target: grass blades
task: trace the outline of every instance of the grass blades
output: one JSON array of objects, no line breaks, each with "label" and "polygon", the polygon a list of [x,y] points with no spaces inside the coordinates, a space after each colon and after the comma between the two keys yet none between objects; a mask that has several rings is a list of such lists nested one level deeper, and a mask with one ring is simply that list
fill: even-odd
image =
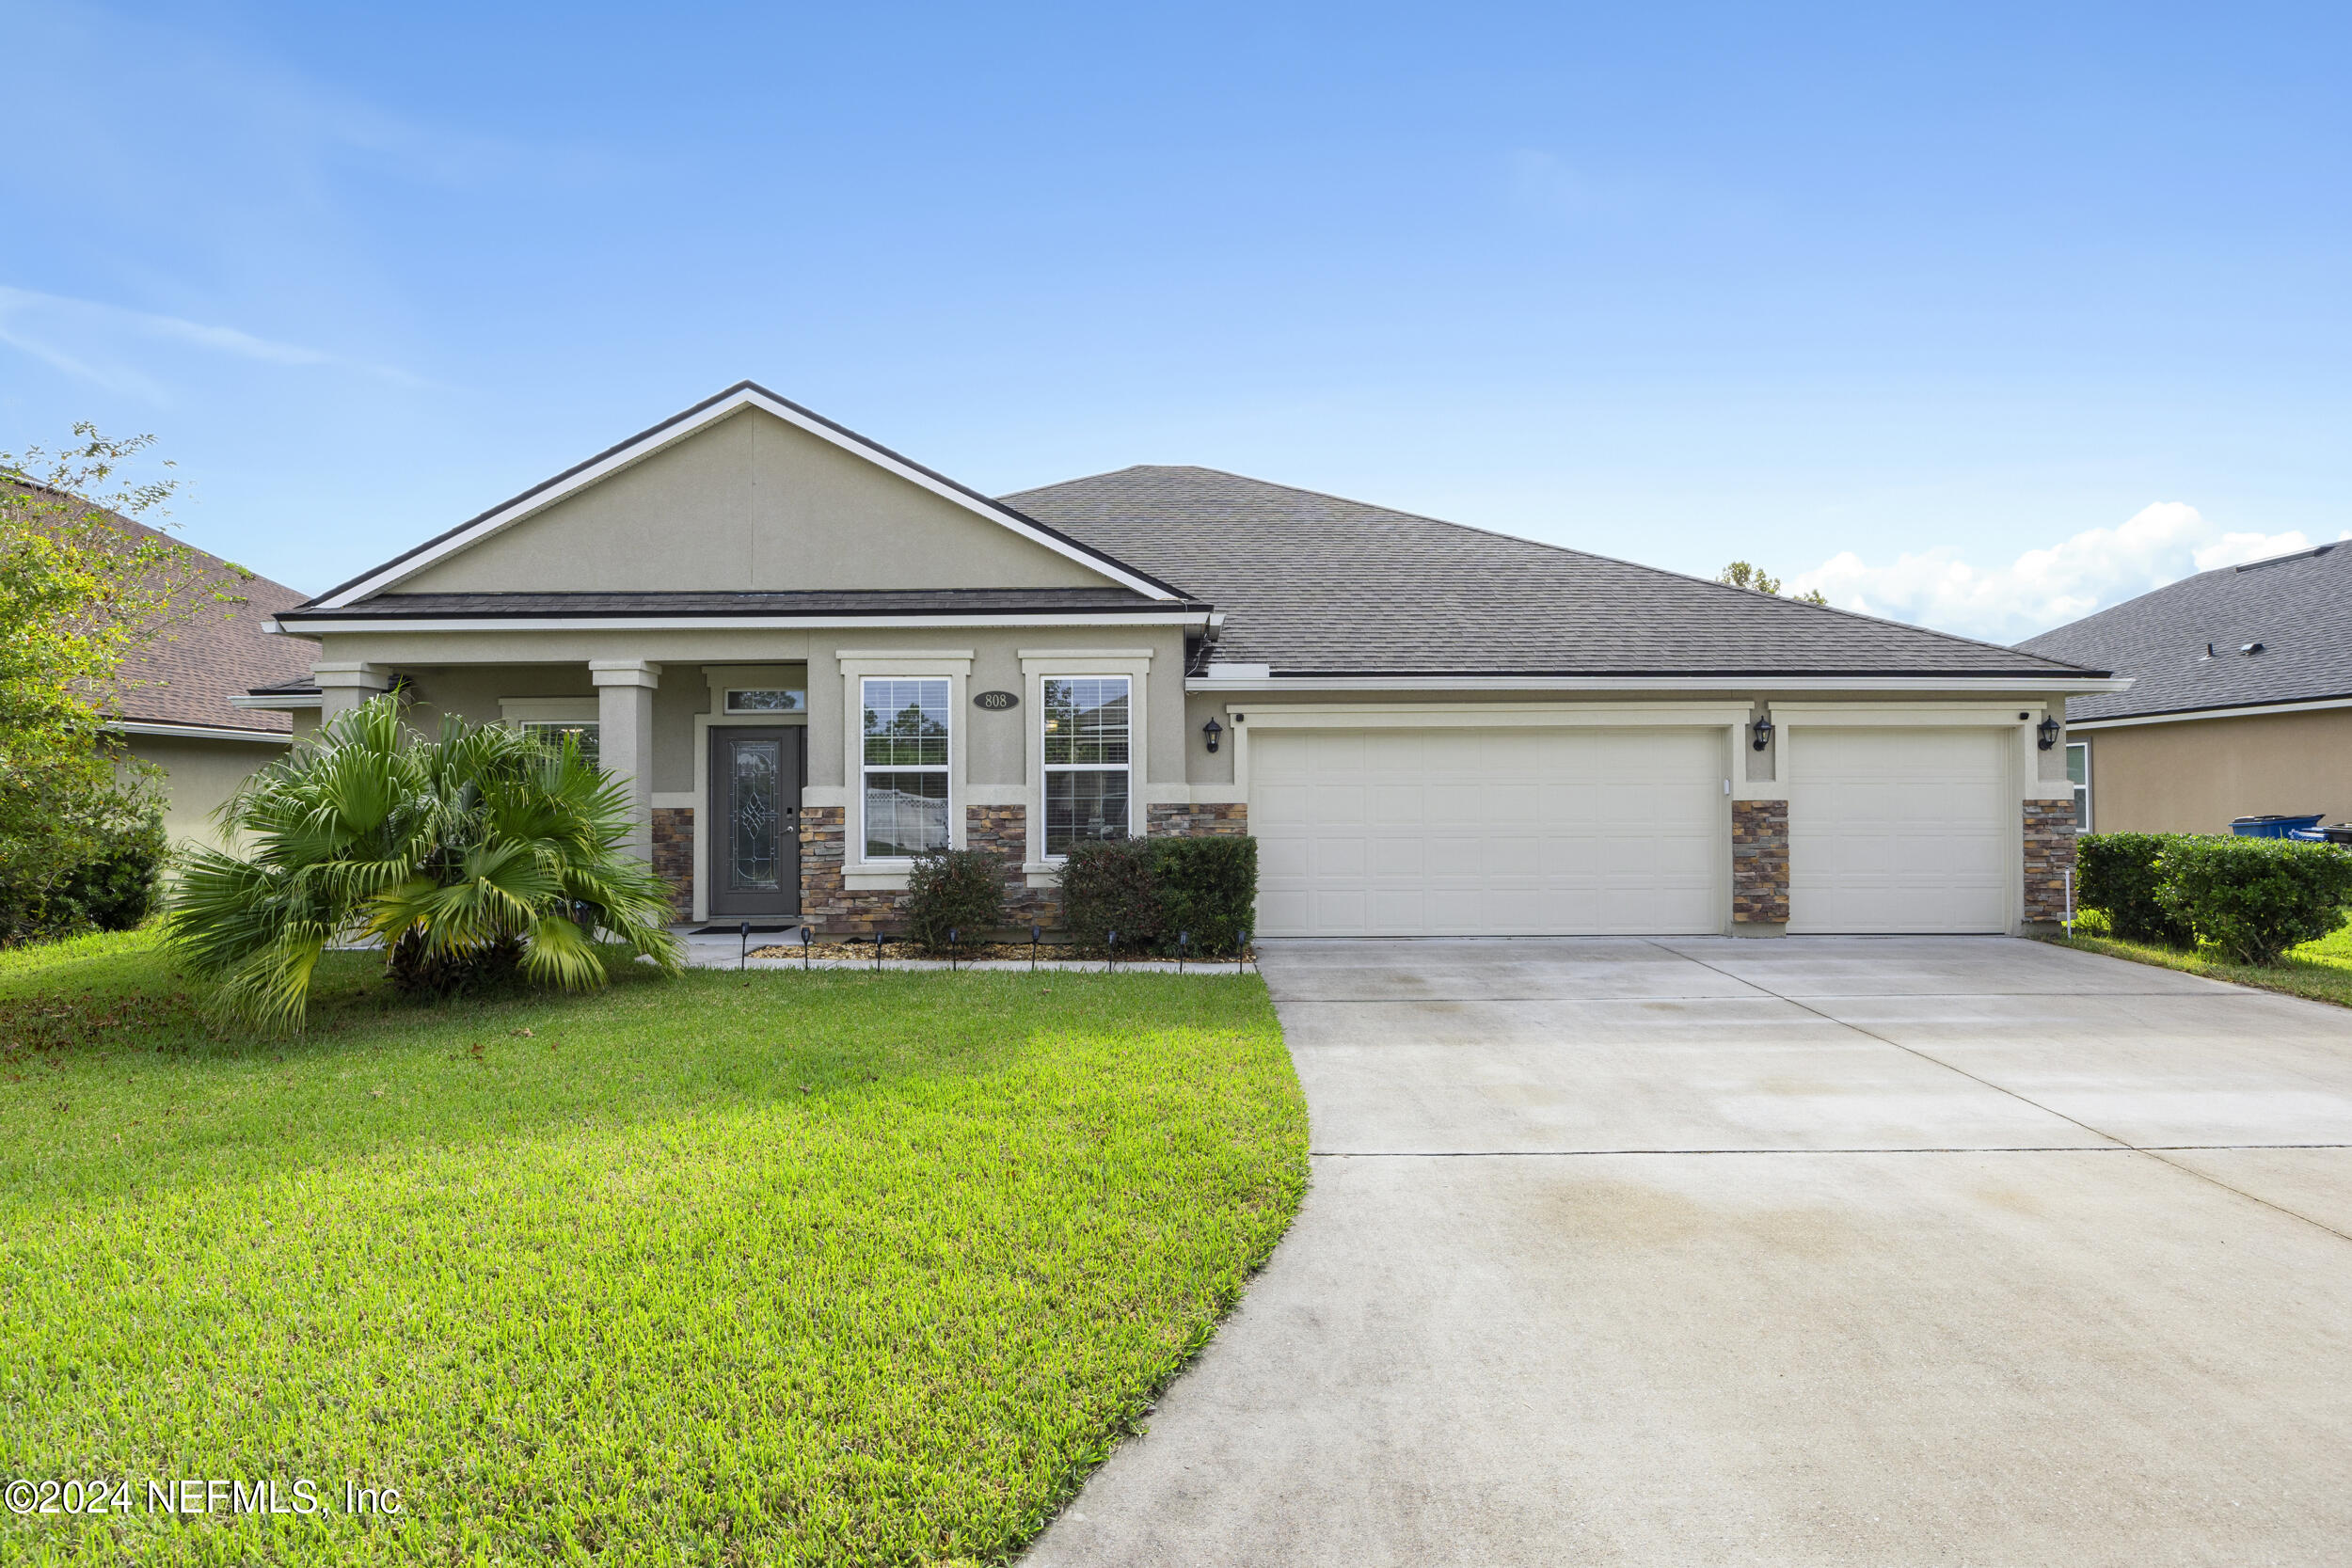
[{"label": "grass blades", "polygon": [[1287,1226],[1305,1184],[1306,1113],[1262,983],[1144,975],[698,973],[659,984],[624,960],[609,991],[412,1006],[392,999],[369,955],[329,954],[319,969],[310,1036],[254,1044],[213,1037],[166,954],[146,935],[85,939],[0,959],[0,1470],[8,1477],[310,1479],[339,1503],[344,1481],[402,1491],[402,1516],[0,1518],[0,1560],[180,1563],[638,1561],[831,1563],[1005,1562],[1020,1549],[1204,1340]]},{"label": "grass blades", "polygon": [[2290,950],[2277,966],[2240,965],[2222,959],[2209,943],[2192,951],[2115,939],[2106,932],[2103,914],[2088,911],[2076,921],[2074,937],[2060,940],[2060,944],[2313,1000],[2352,1007],[2352,921],[2326,938]]}]

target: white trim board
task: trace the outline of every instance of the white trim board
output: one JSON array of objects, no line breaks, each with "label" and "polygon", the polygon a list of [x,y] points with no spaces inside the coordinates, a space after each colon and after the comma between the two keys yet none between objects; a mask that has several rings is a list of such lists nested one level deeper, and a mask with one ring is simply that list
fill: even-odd
[{"label": "white trim board", "polygon": [[181,725],[108,719],[102,725],[103,730],[129,736],[241,741],[278,745],[290,745],[295,737],[290,732],[257,732],[226,726]]},{"label": "white trim board", "polygon": [[292,627],[270,626],[284,633],[312,640],[353,633],[512,632],[638,630],[758,630],[887,627],[896,630],[1014,626],[1197,626],[1205,623],[1203,612],[1168,610],[1056,614],[1002,613],[944,616],[594,617],[538,618],[523,616],[438,618],[408,616],[375,619],[338,619]]},{"label": "white trim board", "polygon": [[884,449],[747,381],[664,422],[351,583],[320,601],[323,608],[341,608],[387,589],[592,485],[746,409],[763,411],[1000,527],[1153,599],[1173,602],[1178,596],[1154,581],[1048,531],[1008,508],[967,492]]},{"label": "white trim board", "polygon": [[230,705],[244,709],[255,710],[291,711],[323,707],[323,693],[270,695],[232,695],[227,699]]},{"label": "white trim board", "polygon": [[2256,717],[2277,714],[2320,711],[2352,708],[2352,698],[2330,699],[2113,718],[2067,721],[2068,732],[2085,732],[2146,725]]}]

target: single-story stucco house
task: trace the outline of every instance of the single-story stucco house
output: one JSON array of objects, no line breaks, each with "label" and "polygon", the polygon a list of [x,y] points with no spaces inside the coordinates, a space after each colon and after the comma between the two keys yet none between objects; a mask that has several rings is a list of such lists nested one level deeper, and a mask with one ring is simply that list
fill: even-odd
[{"label": "single-story stucco house", "polygon": [[[118,686],[104,705],[109,727],[132,757],[154,765],[163,773],[165,831],[173,843],[219,844],[214,814],[255,769],[284,753],[295,732],[314,720],[315,708],[298,715],[254,704],[248,693],[257,686],[309,683],[312,650],[272,632],[271,616],[303,603],[307,595],[173,539],[191,560],[187,591],[172,620],[122,659]],[[119,515],[115,525],[133,537],[157,537],[155,531]]]},{"label": "single-story stucco house", "polygon": [[799,918],[834,931],[889,923],[914,851],[946,844],[1003,851],[1017,893],[1040,909],[1071,846],[1113,835],[1251,832],[1261,840],[1263,935],[2013,931],[2059,915],[2074,810],[2055,720],[2069,698],[2120,688],[2100,670],[1200,467],[1139,467],[992,499],[752,384],[741,383],[275,618],[284,634],[317,641],[313,689],[276,694],[339,711],[399,683],[415,714],[580,729],[635,792],[642,846],[675,886],[681,919]]},{"label": "single-story stucco house", "polygon": [[2069,700],[2069,766],[2078,784],[2082,831],[2220,833],[2241,816],[2324,814],[2329,821],[2352,820],[2352,545],[2332,545],[2201,573],[2028,640],[2019,649],[2038,656],[2108,668],[2132,681],[2127,690],[2078,694]]}]

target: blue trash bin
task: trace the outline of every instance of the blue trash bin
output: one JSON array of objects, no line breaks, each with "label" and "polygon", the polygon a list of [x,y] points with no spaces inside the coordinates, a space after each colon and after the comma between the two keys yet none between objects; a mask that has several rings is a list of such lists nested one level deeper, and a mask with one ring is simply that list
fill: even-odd
[{"label": "blue trash bin", "polygon": [[2234,819],[2232,824],[2233,832],[2237,836],[2274,838],[2287,838],[2296,830],[2315,829],[2324,817],[2325,813],[2304,816],[2257,816]]}]

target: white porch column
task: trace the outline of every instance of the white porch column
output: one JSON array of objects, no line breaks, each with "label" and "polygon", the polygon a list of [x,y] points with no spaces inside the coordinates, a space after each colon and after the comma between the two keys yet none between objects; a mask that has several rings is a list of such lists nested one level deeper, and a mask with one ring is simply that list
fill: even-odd
[{"label": "white porch column", "polygon": [[599,746],[601,765],[621,779],[631,800],[633,828],[627,847],[640,858],[650,861],[653,766],[653,703],[662,666],[646,660],[590,660],[591,678],[599,694]]},{"label": "white porch column", "polygon": [[329,661],[313,664],[311,673],[322,693],[321,722],[354,709],[389,689],[391,673],[381,667],[364,662]]}]

